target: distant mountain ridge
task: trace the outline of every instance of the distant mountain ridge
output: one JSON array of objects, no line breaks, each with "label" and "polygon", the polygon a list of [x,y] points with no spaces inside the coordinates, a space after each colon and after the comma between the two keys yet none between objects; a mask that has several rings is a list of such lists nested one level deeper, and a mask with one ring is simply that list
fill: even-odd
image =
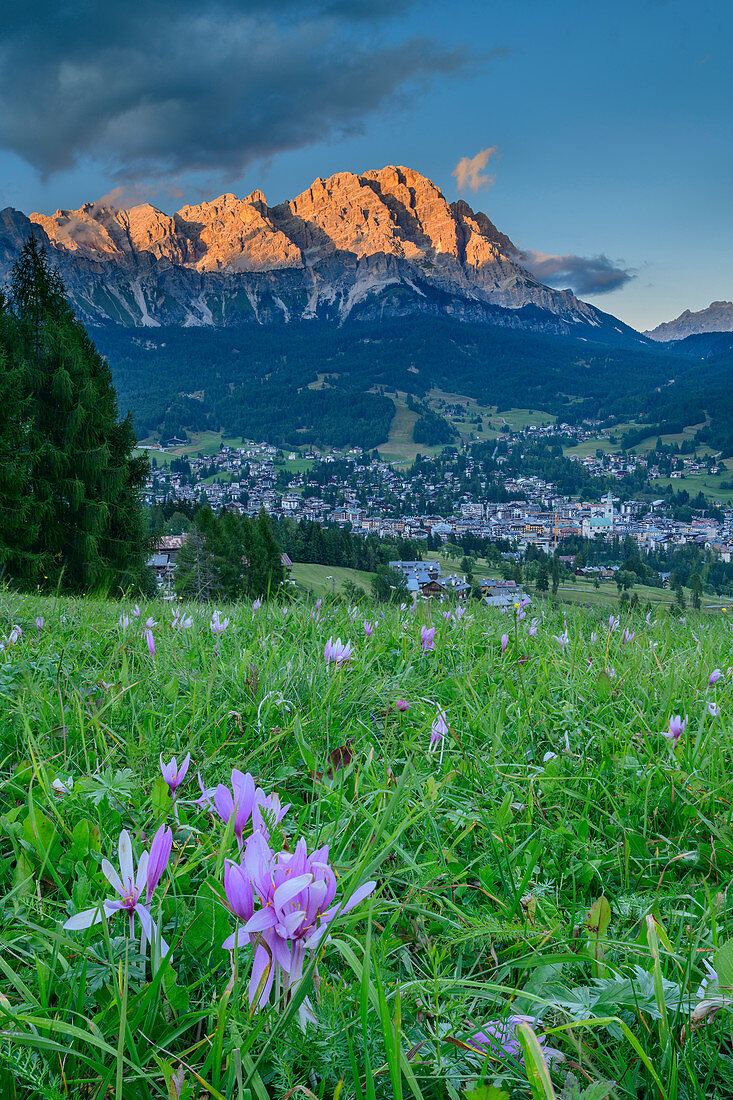
[{"label": "distant mountain ridge", "polygon": [[645,335],[657,341],[682,340],[689,336],[704,333],[733,331],[733,301],[715,301],[704,309],[696,312],[685,310],[676,319],[662,323],[652,330],[647,331]]},{"label": "distant mountain ridge", "polygon": [[258,189],[242,200],[230,193],[168,215],[147,203],[125,210],[101,203],[87,203],[78,210],[57,210],[54,215],[24,214],[9,207],[0,212],[0,277],[6,276],[29,232],[41,237],[61,274],[75,309],[86,324],[134,327],[264,325],[321,319],[339,324],[423,314],[618,344],[641,346],[650,341],[615,318],[579,299],[569,290],[555,290],[541,283],[522,265],[519,250],[486,216],[463,201],[449,203],[432,181],[410,168],[392,166],[358,175],[349,171],[316,181],[296,199],[271,207]]}]

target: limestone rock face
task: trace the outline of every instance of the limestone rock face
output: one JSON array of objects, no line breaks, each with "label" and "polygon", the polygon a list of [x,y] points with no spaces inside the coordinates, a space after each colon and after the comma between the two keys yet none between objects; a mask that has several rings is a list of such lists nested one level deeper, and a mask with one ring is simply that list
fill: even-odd
[{"label": "limestone rock face", "polygon": [[409,167],[391,166],[363,173],[343,172],[316,181],[296,198],[271,208],[259,189],[242,199],[230,193],[197,205],[186,205],[170,217],[147,202],[124,210],[99,202],[47,216],[0,210],[0,278],[8,272],[29,231],[41,237],[61,274],[74,306],[87,323],[153,326],[162,324],[211,325],[280,323],[317,318],[341,324],[348,319],[370,320],[424,313],[548,332],[577,333],[579,324],[636,337],[636,333],[571,294],[542,285],[523,267],[514,244],[483,214],[462,201],[449,204],[434,182]]},{"label": "limestone rock face", "polygon": [[195,206],[184,206],[175,216],[178,229],[190,242],[196,268],[200,271],[261,271],[303,265],[299,248],[272,223],[263,193],[257,189],[242,201],[232,194],[225,194],[214,200]]}]

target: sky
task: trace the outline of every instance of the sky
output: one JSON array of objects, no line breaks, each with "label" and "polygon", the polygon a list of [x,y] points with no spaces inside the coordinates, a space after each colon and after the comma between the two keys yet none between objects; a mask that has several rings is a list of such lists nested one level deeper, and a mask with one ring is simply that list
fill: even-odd
[{"label": "sky", "polygon": [[48,213],[112,194],[117,202],[149,201],[166,212],[231,191],[242,196],[260,187],[271,205],[302,192],[316,177],[401,163],[431,177],[451,202],[460,196],[487,215],[523,251],[527,265],[550,285],[566,288],[641,330],[733,295],[733,140],[733,73],[728,54],[733,35],[733,5],[723,0],[538,0],[204,0],[30,0],[4,4],[0,36],[0,206]]}]

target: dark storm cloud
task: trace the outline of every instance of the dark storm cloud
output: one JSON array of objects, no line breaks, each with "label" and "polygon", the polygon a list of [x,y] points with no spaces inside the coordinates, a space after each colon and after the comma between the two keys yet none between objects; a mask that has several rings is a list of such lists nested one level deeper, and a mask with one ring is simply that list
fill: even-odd
[{"label": "dark storm cloud", "polygon": [[427,39],[384,40],[378,33],[380,22],[411,7],[409,0],[310,0],[128,0],[120,5],[92,0],[39,1],[29,6],[14,3],[4,17],[0,41],[0,147],[14,151],[44,174],[69,168],[84,154],[107,159],[121,179],[139,173],[162,176],[195,169],[241,170],[251,161],[360,130],[367,115],[439,74],[453,73],[470,62],[464,51],[447,49]]},{"label": "dark storm cloud", "polygon": [[624,286],[637,276],[635,270],[624,266],[618,261],[614,262],[604,254],[588,257],[584,257],[572,254],[556,255],[529,250],[520,253],[521,262],[541,281],[555,287],[570,288],[578,295],[596,295],[610,292]]}]

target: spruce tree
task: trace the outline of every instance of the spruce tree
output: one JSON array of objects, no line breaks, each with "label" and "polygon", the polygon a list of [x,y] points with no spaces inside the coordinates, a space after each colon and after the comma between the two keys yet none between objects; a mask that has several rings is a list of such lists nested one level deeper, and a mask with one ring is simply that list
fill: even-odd
[{"label": "spruce tree", "polygon": [[147,553],[140,493],[146,477],[147,461],[133,456],[135,441],[130,418],[120,421],[109,368],[70,309],[59,275],[50,268],[44,249],[31,237],[23,248],[11,275],[7,348],[11,370],[22,372],[22,400],[27,400],[23,421],[27,427],[28,495],[35,527],[14,574],[20,581],[61,586],[72,591],[139,589],[148,588]]},{"label": "spruce tree", "polygon": [[217,571],[215,561],[206,535],[197,522],[188,535],[176,558],[175,589],[179,595],[205,602],[216,597],[219,591]]},{"label": "spruce tree", "polygon": [[281,551],[275,539],[270,520],[265,510],[261,508],[252,531],[247,584],[250,596],[261,598],[270,598],[275,596],[282,585],[284,578],[284,572],[281,559]]},{"label": "spruce tree", "polygon": [[6,312],[4,298],[0,294],[0,578],[7,576],[28,581],[37,573],[38,561],[34,545],[38,542],[39,522],[30,491],[31,474],[33,465],[31,449],[30,396],[24,362],[11,357],[10,315]]}]

